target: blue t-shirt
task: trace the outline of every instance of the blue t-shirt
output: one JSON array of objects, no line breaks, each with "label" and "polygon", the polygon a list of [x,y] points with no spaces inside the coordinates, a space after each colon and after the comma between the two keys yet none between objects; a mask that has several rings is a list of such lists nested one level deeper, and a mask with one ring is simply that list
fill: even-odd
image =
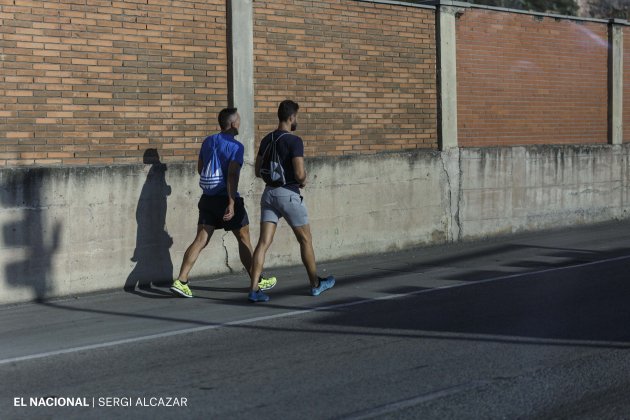
[{"label": "blue t-shirt", "polygon": [[301,138],[286,131],[280,130],[276,130],[268,134],[262,139],[258,153],[258,155],[262,158],[267,147],[271,141],[272,135],[277,141],[277,151],[284,171],[286,183],[283,187],[293,191],[299,193],[299,187],[300,183],[296,180],[292,159],[295,157],[304,157],[304,149],[303,142]]},{"label": "blue t-shirt", "polygon": [[[225,187],[219,191],[211,195],[227,195],[227,181],[229,165],[231,161],[235,161],[242,167],[244,160],[244,146],[239,142],[230,134],[223,133],[221,132],[206,138],[203,143],[200,150],[199,157],[203,162],[203,168],[210,164],[212,157],[212,150],[216,141],[217,155],[221,165],[221,169],[225,178]],[[235,196],[239,196],[238,191]]]}]

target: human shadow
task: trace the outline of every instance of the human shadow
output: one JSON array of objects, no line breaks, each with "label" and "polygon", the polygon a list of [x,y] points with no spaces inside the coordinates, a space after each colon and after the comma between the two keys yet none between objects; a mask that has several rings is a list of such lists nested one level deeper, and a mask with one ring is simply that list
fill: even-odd
[{"label": "human shadow", "polygon": [[143,158],[143,163],[151,166],[141,191],[136,211],[137,232],[136,237],[136,246],[131,261],[137,263],[128,277],[124,286],[125,291],[149,297],[171,296],[166,292],[152,287],[152,285],[164,286],[172,281],[173,266],[170,254],[170,249],[173,243],[173,239],[166,230],[167,198],[171,193],[171,188],[166,182],[167,165],[162,163],[157,149],[146,149]]},{"label": "human shadow", "polygon": [[5,247],[23,251],[20,257],[5,266],[5,277],[10,286],[31,288],[35,301],[44,301],[53,289],[54,278],[53,273],[54,257],[60,246],[62,238],[62,224],[58,221],[49,226],[45,217],[48,207],[42,200],[41,188],[47,181],[47,177],[52,175],[43,168],[32,168],[30,169],[14,169],[5,172],[3,184],[0,189],[0,200],[3,212],[14,212],[20,215],[19,219],[5,224],[2,229]]}]

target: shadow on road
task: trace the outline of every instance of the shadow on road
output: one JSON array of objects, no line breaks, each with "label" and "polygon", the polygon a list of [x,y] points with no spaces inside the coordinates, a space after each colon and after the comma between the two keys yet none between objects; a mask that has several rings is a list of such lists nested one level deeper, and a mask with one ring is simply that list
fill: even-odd
[{"label": "shadow on road", "polygon": [[[410,331],[454,334],[459,339],[505,341],[552,343],[579,343],[596,345],[610,343],[630,348],[630,282],[625,275],[630,258],[624,259],[620,258],[616,261],[571,267],[519,275],[498,277],[500,281],[484,281],[460,287],[423,291],[398,299],[370,303],[361,311],[349,311],[324,317],[319,321],[322,325],[352,327],[363,329],[384,329],[390,331]],[[612,255],[622,252],[627,256],[629,250],[619,250]],[[461,278],[470,278],[470,273],[463,273]],[[366,312],[380,316],[365,316]]]},{"label": "shadow on road", "polygon": [[[347,297],[333,301],[313,301],[313,306],[280,305],[272,301],[259,307],[294,313],[315,313],[299,328],[275,327],[272,322],[253,325],[229,322],[222,324],[204,320],[127,312],[120,312],[74,307],[70,305],[46,303],[49,308],[180,323],[184,326],[212,326],[234,329],[254,328],[267,331],[280,331],[297,333],[392,337],[416,339],[440,339],[470,342],[491,342],[533,345],[611,348],[630,348],[630,330],[626,327],[630,322],[630,283],[625,279],[626,266],[630,259],[628,249],[619,249],[603,253],[591,253],[589,263],[572,264],[570,259],[554,270],[544,269],[505,276],[505,272],[497,271],[498,280],[473,281],[453,288],[429,289],[414,285],[414,277],[410,276],[409,284],[386,288],[389,277],[400,276],[400,271],[379,271],[381,291],[388,298],[380,300]],[[212,292],[212,297],[201,297],[217,304],[242,307],[245,312],[250,305],[241,293],[235,297],[240,288],[218,287],[201,287],[197,289]],[[370,278],[371,268],[365,268],[362,276],[339,278],[338,288],[347,287]],[[276,294],[276,298],[293,296],[305,287],[301,285],[290,289],[285,288]],[[467,278],[474,270],[460,272],[461,278]]]}]

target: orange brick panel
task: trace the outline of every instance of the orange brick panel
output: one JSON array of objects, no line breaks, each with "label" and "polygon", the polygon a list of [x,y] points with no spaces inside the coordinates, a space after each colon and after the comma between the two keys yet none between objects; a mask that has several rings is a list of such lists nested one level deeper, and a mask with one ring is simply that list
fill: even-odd
[{"label": "orange brick panel", "polygon": [[437,115],[436,82],[435,16],[433,10],[396,5],[388,5],[346,0],[257,0],[254,4],[255,101],[257,141],[277,125],[277,104],[284,99],[293,99],[300,104],[299,126],[298,133],[305,141],[305,153],[309,156],[339,155],[357,153],[373,153],[380,150],[399,150],[437,147],[436,121]]},{"label": "orange brick panel", "polygon": [[469,9],[457,20],[457,63],[458,125],[459,145],[465,147],[541,144],[607,143],[607,81],[608,37],[606,24],[578,22],[511,13]]},{"label": "orange brick panel", "polygon": [[181,0],[94,2],[70,1],[16,0],[0,3],[0,150],[0,165],[108,164],[141,162],[143,153],[148,148],[158,148],[165,161],[194,159],[198,149],[194,137],[200,138],[217,129],[216,114],[227,102],[226,0]]}]

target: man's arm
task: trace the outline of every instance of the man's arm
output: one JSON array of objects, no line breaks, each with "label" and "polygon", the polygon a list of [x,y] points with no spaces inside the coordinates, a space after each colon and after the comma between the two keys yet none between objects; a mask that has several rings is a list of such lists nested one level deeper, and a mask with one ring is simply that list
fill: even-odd
[{"label": "man's arm", "polygon": [[228,206],[226,209],[223,219],[225,221],[231,220],[234,215],[234,211],[235,201],[240,175],[241,166],[235,161],[230,161],[228,169],[227,185],[228,199]]},{"label": "man's arm", "polygon": [[307,173],[304,164],[304,159],[302,155],[298,157],[293,157],[292,160],[296,181],[299,183],[301,188],[304,188],[306,184]]}]

